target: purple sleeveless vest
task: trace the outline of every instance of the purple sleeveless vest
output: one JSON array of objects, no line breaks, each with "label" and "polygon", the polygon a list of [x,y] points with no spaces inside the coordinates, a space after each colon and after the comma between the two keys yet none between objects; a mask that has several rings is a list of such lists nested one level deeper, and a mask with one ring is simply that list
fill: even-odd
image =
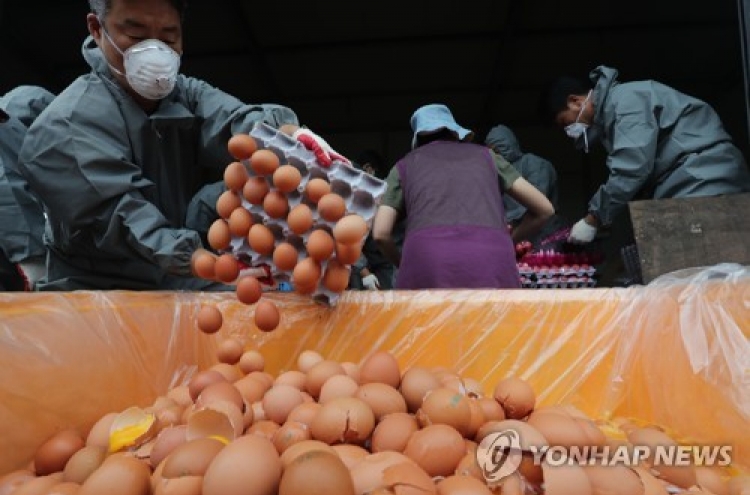
[{"label": "purple sleeveless vest", "polygon": [[506,226],[498,174],[488,148],[476,144],[442,141],[436,141],[415,149],[396,164],[403,192],[406,217],[406,233],[397,283],[398,289],[457,288],[520,288],[514,248]]}]

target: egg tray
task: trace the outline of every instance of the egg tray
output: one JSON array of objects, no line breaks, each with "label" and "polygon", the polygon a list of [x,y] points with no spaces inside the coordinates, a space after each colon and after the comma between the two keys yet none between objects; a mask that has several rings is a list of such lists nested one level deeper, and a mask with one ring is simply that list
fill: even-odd
[{"label": "egg tray", "polygon": [[[358,214],[366,221],[368,235],[371,228],[375,213],[387,186],[385,182],[342,161],[334,161],[329,168],[320,167],[314,154],[290,136],[262,123],[257,123],[249,133],[256,141],[259,149],[267,149],[276,154],[282,164],[289,164],[298,169],[301,175],[301,182],[296,190],[286,194],[290,210],[303,203],[310,207],[313,215],[313,227],[300,236],[291,231],[285,219],[272,219],[260,205],[253,205],[240,195],[243,207],[251,213],[254,223],[261,223],[272,231],[275,238],[274,247],[283,242],[288,242],[297,248],[299,255],[298,262],[308,257],[306,245],[310,233],[317,229],[324,229],[331,235],[336,222],[327,221],[319,216],[316,205],[305,197],[304,192],[307,183],[314,178],[321,178],[330,183],[331,192],[342,196],[346,205],[346,214]],[[259,254],[250,247],[246,236],[239,237],[233,236],[228,250],[238,260],[251,267],[267,265],[274,283],[272,289],[291,285],[292,271],[280,270],[273,262],[272,256]],[[338,301],[339,294],[328,290],[320,282],[311,296],[316,302],[333,305]],[[249,165],[249,160],[242,161],[250,177],[258,176]],[[270,176],[264,176],[271,190],[275,190]],[[321,265],[324,274],[328,262],[324,261]]]}]

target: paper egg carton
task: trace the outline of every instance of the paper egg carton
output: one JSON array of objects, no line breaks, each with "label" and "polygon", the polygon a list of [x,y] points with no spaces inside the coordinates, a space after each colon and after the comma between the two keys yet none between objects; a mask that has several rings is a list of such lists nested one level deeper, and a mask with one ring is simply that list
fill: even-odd
[{"label": "paper egg carton", "polygon": [[[366,221],[369,233],[378,206],[387,186],[385,181],[379,179],[340,161],[336,161],[328,168],[320,167],[314,154],[293,138],[263,123],[257,123],[249,134],[256,140],[259,149],[267,149],[274,152],[280,158],[280,163],[292,165],[300,171],[302,178],[297,190],[286,194],[289,204],[289,210],[302,203],[309,205],[313,215],[313,227],[307,232],[300,236],[290,230],[285,219],[274,219],[267,214],[261,205],[253,205],[243,198],[242,204],[252,215],[255,223],[262,223],[273,232],[275,239],[275,246],[283,242],[288,242],[297,248],[299,255],[298,263],[307,257],[306,245],[309,235],[313,230],[321,228],[332,234],[335,223],[324,220],[318,213],[316,206],[305,197],[304,192],[308,182],[315,178],[322,178],[330,183],[332,192],[338,194],[344,199],[346,206],[346,214],[358,214]],[[271,256],[259,254],[251,249],[246,237],[233,237],[230,246],[231,253],[239,260],[251,266],[268,265],[271,269],[271,275],[276,283],[291,283],[292,271],[279,270],[274,264]],[[311,297],[316,301],[331,305],[337,301],[339,294],[329,291],[320,283]],[[249,165],[249,161],[244,161],[250,177],[257,176]],[[272,191],[274,189],[271,177],[265,177]],[[322,273],[325,273],[327,262],[321,263]]]}]

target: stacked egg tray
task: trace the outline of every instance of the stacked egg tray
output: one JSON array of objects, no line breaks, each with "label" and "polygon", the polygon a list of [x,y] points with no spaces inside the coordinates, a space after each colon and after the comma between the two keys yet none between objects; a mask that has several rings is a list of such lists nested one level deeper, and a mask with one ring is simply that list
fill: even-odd
[{"label": "stacked egg tray", "polygon": [[537,266],[530,266],[524,263],[518,263],[518,268],[522,287],[532,289],[550,288],[561,289],[592,288],[596,286],[597,281],[595,277],[597,270],[593,267],[582,268],[574,265],[570,267],[566,266],[559,267]]},{"label": "stacked egg tray", "polygon": [[[254,205],[243,198],[241,205],[251,213],[254,223],[262,223],[273,232],[275,239],[275,246],[286,241],[297,248],[300,262],[307,257],[306,244],[310,233],[317,229],[323,229],[331,235],[336,222],[329,222],[319,216],[316,205],[305,197],[304,192],[307,183],[314,178],[321,178],[330,183],[331,192],[342,196],[346,205],[346,214],[358,214],[366,221],[369,233],[379,202],[386,190],[386,182],[353,167],[341,161],[334,161],[330,167],[324,168],[319,165],[314,154],[293,138],[263,123],[257,123],[249,134],[256,140],[259,149],[267,149],[275,153],[283,164],[289,164],[298,169],[302,177],[297,190],[286,194],[290,210],[301,203],[308,205],[313,213],[313,226],[305,233],[299,236],[292,232],[284,218],[278,219],[271,218],[260,205]],[[291,290],[292,270],[280,270],[274,263],[271,255],[260,255],[250,247],[246,236],[233,237],[228,251],[239,261],[250,267],[269,266],[274,284],[271,288],[275,290]],[[314,301],[333,306],[340,295],[327,289],[319,282],[317,288],[311,295]],[[246,167],[250,176],[257,176],[245,160]],[[270,177],[265,177],[272,191],[273,187]],[[328,262],[324,261],[320,266],[324,272]]]}]

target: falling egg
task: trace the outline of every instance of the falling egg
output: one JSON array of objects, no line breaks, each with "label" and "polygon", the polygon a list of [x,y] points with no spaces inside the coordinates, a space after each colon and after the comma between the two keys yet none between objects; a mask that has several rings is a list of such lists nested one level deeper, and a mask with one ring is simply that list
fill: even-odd
[{"label": "falling egg", "polygon": [[273,181],[274,187],[283,193],[288,193],[297,189],[301,181],[301,173],[296,167],[287,164],[279,167],[273,174]]},{"label": "falling egg", "polygon": [[333,238],[325,230],[317,229],[311,233],[306,244],[307,251],[310,257],[318,262],[322,262],[328,259],[333,254],[335,246]]},{"label": "falling egg", "polygon": [[241,206],[241,199],[237,193],[231,190],[227,190],[222,193],[217,200],[216,207],[217,212],[221,218],[229,218],[230,214],[237,208]]},{"label": "falling egg", "polygon": [[266,212],[271,218],[278,219],[285,218],[289,210],[289,202],[285,195],[279,191],[270,191],[265,197],[263,201],[263,207]]},{"label": "falling egg", "polygon": [[242,192],[245,199],[253,205],[261,205],[266,195],[270,191],[270,187],[267,181],[264,177],[251,177],[246,181]]},{"label": "falling egg", "polygon": [[226,253],[219,256],[216,260],[214,268],[216,278],[222,282],[229,283],[233,282],[239,274],[240,268],[236,259],[230,253]]},{"label": "falling egg", "polygon": [[262,288],[260,282],[255,277],[249,276],[244,276],[239,279],[236,286],[236,291],[237,299],[244,304],[250,305],[256,303],[260,298],[262,294]]},{"label": "falling egg", "polygon": [[343,217],[337,222],[333,230],[333,235],[336,241],[337,242],[343,244],[352,244],[361,242],[362,238],[367,234],[367,223],[361,216],[354,214]]},{"label": "falling egg", "polygon": [[317,204],[321,198],[327,194],[331,192],[330,184],[323,179],[319,178],[314,178],[308,182],[305,191],[307,198],[313,203]]},{"label": "falling egg", "polygon": [[242,190],[249,176],[244,164],[240,162],[233,162],[227,166],[224,172],[224,182],[228,189],[234,191],[238,191]]},{"label": "falling egg", "polygon": [[231,156],[238,160],[248,160],[258,148],[257,143],[254,138],[247,134],[236,134],[231,137],[228,142],[228,150]]},{"label": "falling egg", "polygon": [[210,253],[203,251],[205,252],[200,252],[195,255],[192,260],[192,267],[193,271],[198,277],[209,280],[215,278],[215,265],[216,257]]},{"label": "falling egg", "polygon": [[263,371],[265,364],[265,360],[262,354],[256,350],[248,350],[241,357],[238,365],[243,372],[247,374],[256,371]]},{"label": "falling egg", "polygon": [[243,207],[238,207],[230,215],[227,221],[230,232],[233,236],[239,237],[243,237],[247,235],[253,223],[253,219],[251,213]]},{"label": "falling egg", "polygon": [[273,252],[275,240],[273,232],[264,225],[260,224],[254,224],[251,228],[248,234],[248,242],[253,250],[262,255],[269,255]]},{"label": "falling egg", "polygon": [[328,261],[322,282],[327,289],[335,293],[341,293],[348,287],[350,278],[350,271],[349,267],[339,262],[337,258],[335,258]]},{"label": "falling egg", "polygon": [[306,258],[297,264],[293,271],[292,282],[296,289],[304,290],[305,289],[313,288],[317,285],[321,275],[321,268],[319,263],[315,260],[311,258]]},{"label": "falling egg", "polygon": [[299,204],[290,211],[287,217],[287,223],[291,231],[298,235],[301,235],[308,231],[313,225],[313,217],[311,208],[304,204]]},{"label": "falling egg", "polygon": [[273,151],[266,149],[262,149],[254,152],[250,159],[250,165],[255,173],[261,176],[270,176],[280,167],[280,161],[277,155]]},{"label": "falling egg", "polygon": [[223,323],[223,318],[219,309],[214,306],[204,305],[200,309],[197,315],[197,319],[196,319],[198,327],[203,333],[210,334],[216,333],[221,327]]},{"label": "falling egg", "polygon": [[262,331],[269,332],[277,328],[280,321],[280,314],[278,309],[274,303],[270,301],[259,301],[256,306],[254,316],[255,325]]},{"label": "falling egg", "polygon": [[217,358],[219,362],[230,364],[237,364],[239,361],[244,351],[244,345],[237,338],[230,338],[225,340],[218,345],[217,354]]},{"label": "falling egg", "polygon": [[210,227],[207,235],[209,244],[214,250],[224,250],[231,244],[231,232],[227,222],[222,219],[216,219]]},{"label": "falling egg", "polygon": [[298,259],[298,250],[291,244],[286,242],[282,242],[274,249],[273,256],[273,261],[278,270],[287,271],[293,270],[297,263]]},{"label": "falling egg", "polygon": [[346,211],[346,205],[344,200],[340,195],[333,193],[329,193],[321,197],[317,204],[318,214],[325,220],[331,222],[335,222],[342,218]]}]

